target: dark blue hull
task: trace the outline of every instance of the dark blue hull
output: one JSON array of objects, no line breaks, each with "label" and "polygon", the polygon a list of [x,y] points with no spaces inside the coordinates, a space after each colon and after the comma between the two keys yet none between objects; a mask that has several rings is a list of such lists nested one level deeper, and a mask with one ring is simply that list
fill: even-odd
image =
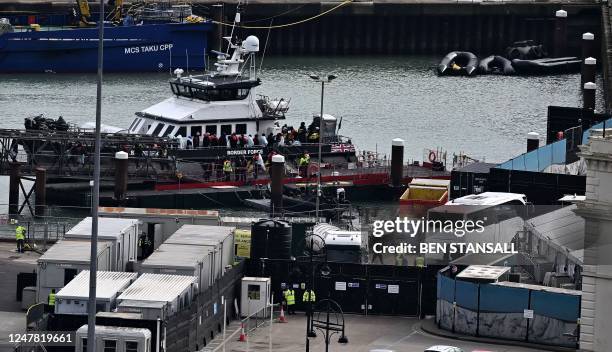
[{"label": "dark blue hull", "polygon": [[[170,71],[178,67],[191,70],[201,70],[205,68],[208,33],[213,29],[211,23],[193,23],[172,24],[171,23],[105,28],[104,59],[104,72],[143,72]],[[7,33],[0,36],[0,73],[34,72],[96,72],[97,66],[98,28],[77,28],[46,31]]]}]

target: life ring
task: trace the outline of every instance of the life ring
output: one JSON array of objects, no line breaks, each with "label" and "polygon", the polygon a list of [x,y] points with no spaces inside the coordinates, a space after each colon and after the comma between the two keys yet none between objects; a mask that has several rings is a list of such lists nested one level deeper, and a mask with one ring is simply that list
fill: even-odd
[{"label": "life ring", "polygon": [[436,155],[434,151],[430,151],[430,152],[428,156],[429,161],[433,163],[434,162],[436,161]]}]

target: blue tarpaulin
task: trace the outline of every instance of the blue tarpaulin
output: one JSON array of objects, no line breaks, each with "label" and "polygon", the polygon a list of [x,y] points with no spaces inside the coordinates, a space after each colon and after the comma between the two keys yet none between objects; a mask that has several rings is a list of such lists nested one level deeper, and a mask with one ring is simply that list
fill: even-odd
[{"label": "blue tarpaulin", "polygon": [[446,301],[451,303],[454,302],[455,292],[455,280],[446,276],[438,274],[438,298]]},{"label": "blue tarpaulin", "polygon": [[521,313],[529,307],[529,289],[498,286],[494,285],[480,285],[480,312],[487,312],[514,313]]},{"label": "blue tarpaulin", "polygon": [[581,297],[578,295],[573,295],[540,291],[532,291],[531,295],[531,308],[535,314],[570,322],[576,322],[580,316],[580,303]]},{"label": "blue tarpaulin", "polygon": [[[567,140],[564,139],[559,141],[543,146],[535,150],[525,153],[498,165],[498,168],[510,170],[541,172],[553,164],[565,164],[566,160],[566,154]],[[593,126],[583,133],[582,144],[587,144],[592,129],[602,129],[604,125],[603,122]],[[606,127],[612,127],[612,119],[605,121]]]},{"label": "blue tarpaulin", "polygon": [[474,311],[478,311],[478,284],[457,280],[455,284],[455,300],[458,306],[469,309]]}]

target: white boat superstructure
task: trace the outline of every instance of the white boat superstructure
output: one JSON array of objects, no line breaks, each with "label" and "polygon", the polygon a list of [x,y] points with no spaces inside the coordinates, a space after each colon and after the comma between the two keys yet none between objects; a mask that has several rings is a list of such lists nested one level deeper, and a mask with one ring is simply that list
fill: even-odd
[{"label": "white boat superstructure", "polygon": [[267,97],[254,95],[253,89],[262,83],[256,75],[255,55],[259,50],[259,38],[249,35],[244,41],[240,42],[229,37],[224,37],[228,43],[228,51],[233,50],[231,56],[227,53],[212,51],[217,55],[216,70],[202,75],[183,75],[184,71],[178,68],[173,73],[177,76],[169,81],[173,96],[163,101],[136,113],[136,117],[128,129],[129,134],[143,134],[160,137],[189,137],[206,134],[220,138],[234,134],[240,135],[275,134],[281,130],[279,120],[283,120],[288,109],[288,101],[282,99],[272,100]]}]

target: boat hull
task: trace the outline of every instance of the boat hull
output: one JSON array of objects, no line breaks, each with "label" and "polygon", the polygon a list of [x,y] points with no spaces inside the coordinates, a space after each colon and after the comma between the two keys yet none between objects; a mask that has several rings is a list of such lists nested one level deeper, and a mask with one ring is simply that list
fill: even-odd
[{"label": "boat hull", "polygon": [[[201,70],[205,68],[207,44],[207,35],[212,29],[211,23],[185,24],[170,24],[163,24],[117,27],[105,27],[104,58],[104,72],[169,72],[178,67],[191,70]],[[75,72],[96,72],[97,68],[98,32],[97,28],[84,28],[29,32],[6,33],[0,36],[0,73],[43,72],[70,73]]]}]

